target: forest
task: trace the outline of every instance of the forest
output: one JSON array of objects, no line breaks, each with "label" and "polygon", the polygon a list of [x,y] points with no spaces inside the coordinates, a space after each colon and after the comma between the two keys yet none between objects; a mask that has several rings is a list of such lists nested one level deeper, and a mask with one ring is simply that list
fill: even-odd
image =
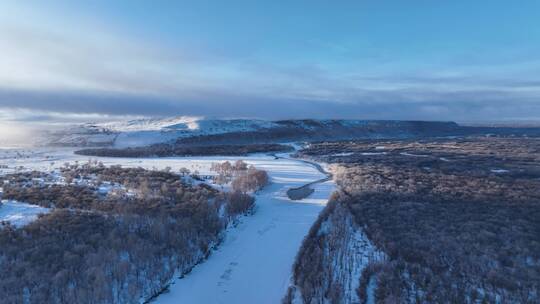
[{"label": "forest", "polygon": [[[174,278],[186,274],[197,264],[204,260],[221,241],[226,227],[234,223],[239,215],[250,213],[254,205],[254,198],[249,192],[262,188],[269,180],[250,181],[254,174],[267,177],[265,172],[239,161],[237,170],[245,173],[235,173],[230,183],[238,182],[243,186],[226,193],[204,183],[194,183],[191,177],[171,172],[170,167],[159,171],[140,168],[107,167],[98,162],[66,164],[57,175],[34,171],[4,175],[0,181],[3,185],[4,199],[16,200],[51,208],[52,212],[19,229],[6,222],[0,224],[0,297],[3,303],[137,303],[146,301],[163,292]],[[249,185],[257,184],[257,188],[246,187],[235,179],[250,179]]]},{"label": "forest", "polygon": [[[337,210],[346,210],[354,217],[356,230],[364,234],[387,257],[383,261],[375,260],[364,268],[357,284],[358,299],[365,304],[369,292],[368,283],[376,279],[375,298],[378,303],[538,303],[540,286],[540,183],[539,175],[540,143],[535,139],[482,137],[459,139],[439,139],[420,141],[370,141],[317,143],[300,152],[301,156],[333,162],[333,172],[339,189],[304,242],[295,264],[293,285],[301,291],[303,303],[322,303],[325,299],[336,304],[345,291],[335,275],[312,269],[329,267],[322,253],[329,244],[339,244],[333,250],[344,250],[340,242],[324,237],[322,223]],[[291,303],[293,292],[289,291],[284,303]],[[346,239],[349,232],[332,236],[339,239]],[[350,250],[348,254],[359,254]]]},{"label": "forest", "polygon": [[157,144],[143,147],[115,148],[92,148],[79,150],[74,153],[81,155],[107,157],[160,157],[183,156],[210,156],[217,155],[226,156],[233,155],[244,156],[248,154],[257,153],[284,152],[294,150],[291,146],[279,144],[245,144],[233,145],[229,144],[213,145],[197,145],[175,144]]}]

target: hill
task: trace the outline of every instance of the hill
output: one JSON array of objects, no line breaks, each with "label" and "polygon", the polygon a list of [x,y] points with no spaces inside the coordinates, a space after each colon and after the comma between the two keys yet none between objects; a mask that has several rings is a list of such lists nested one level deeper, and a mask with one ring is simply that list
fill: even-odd
[{"label": "hill", "polygon": [[153,144],[168,143],[191,144],[203,145],[208,144],[246,144],[276,142],[326,140],[327,139],[382,138],[408,138],[420,136],[441,136],[454,135],[463,133],[463,128],[452,122],[398,121],[342,120],[318,120],[312,119],[271,121],[248,119],[238,119],[224,120],[182,116],[180,117],[153,119],[143,119],[110,123],[93,124],[89,123],[69,127],[49,134],[46,141],[46,145],[60,146],[103,146],[119,148],[147,146]]}]

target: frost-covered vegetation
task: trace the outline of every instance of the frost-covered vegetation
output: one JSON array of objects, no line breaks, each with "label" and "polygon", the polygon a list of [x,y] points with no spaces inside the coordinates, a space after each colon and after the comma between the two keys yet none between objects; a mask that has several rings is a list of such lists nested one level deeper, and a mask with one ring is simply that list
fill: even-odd
[{"label": "frost-covered vegetation", "polygon": [[228,161],[221,163],[214,163],[210,169],[218,174],[213,178],[215,183],[221,185],[230,183],[232,187],[233,191],[243,193],[254,192],[263,188],[269,181],[268,174],[263,170],[256,169],[253,165],[249,166],[241,160],[239,160],[232,164]]},{"label": "frost-covered vegetation", "polygon": [[[339,190],[305,241],[295,264],[293,284],[284,302],[323,303],[356,303],[347,297],[347,284],[340,271],[322,271],[336,266],[336,258],[344,253],[355,254],[365,249],[354,248],[342,240],[352,239],[351,234],[362,232],[386,258],[374,259],[363,268],[356,290],[359,302],[398,303],[538,303],[540,285],[540,185],[538,161],[540,157],[540,141],[531,139],[487,138],[443,139],[422,142],[408,141],[318,143],[301,152],[301,156],[317,158],[334,163],[334,173]],[[322,224],[329,218],[344,219],[333,224],[334,230],[344,226],[347,216],[335,216],[336,211],[353,216],[356,229],[343,230],[341,234],[323,234],[328,228]],[[362,154],[376,151],[386,153],[374,154]],[[353,153],[344,157],[337,153]]]},{"label": "frost-covered vegetation", "polygon": [[[239,215],[248,212],[253,206],[254,198],[244,191],[223,192],[196,180],[197,176],[188,176],[186,169],[183,175],[174,173],[168,168],[159,171],[115,166],[107,167],[97,161],[84,164],[67,164],[58,172],[46,173],[35,171],[11,174],[1,177],[5,198],[50,208],[51,212],[19,229],[5,222],[0,227],[0,296],[2,303],[136,303],[149,299],[163,291],[175,275],[184,274],[207,256],[212,248],[221,241],[224,229]],[[252,167],[252,171],[263,172]]]},{"label": "frost-covered vegetation", "polygon": [[[376,265],[386,259],[385,255],[373,245],[361,228],[355,222],[352,215],[343,205],[338,203],[338,198],[334,196],[311,229],[299,253],[299,257],[292,272],[296,283],[288,291],[284,303],[323,303],[327,301],[331,303],[358,303],[360,298],[357,291],[360,287],[362,272],[372,265]],[[367,300],[367,293],[363,293],[362,298]]]},{"label": "frost-covered vegetation", "polygon": [[235,145],[188,145],[166,144],[155,144],[150,146],[140,147],[131,147],[119,149],[109,148],[102,148],[84,149],[75,152],[80,155],[111,157],[158,157],[181,156],[206,156],[219,155],[223,156],[232,155],[246,155],[252,153],[284,152],[294,150],[291,146],[276,144],[257,144]]}]

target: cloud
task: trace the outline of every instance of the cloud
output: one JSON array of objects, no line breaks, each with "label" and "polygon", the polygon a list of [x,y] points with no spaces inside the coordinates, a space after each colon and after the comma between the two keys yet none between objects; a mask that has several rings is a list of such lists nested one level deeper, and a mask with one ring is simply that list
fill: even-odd
[{"label": "cloud", "polygon": [[[0,108],[5,110],[0,119],[27,123],[72,122],[79,120],[103,120],[124,117],[186,115],[202,115],[222,117],[254,117],[271,119],[296,118],[426,119],[431,120],[500,120],[512,117],[540,117],[540,87],[539,62],[532,59],[509,58],[500,64],[467,64],[470,60],[455,66],[422,65],[415,69],[405,68],[395,60],[387,62],[383,67],[365,66],[348,59],[354,54],[354,47],[323,40],[311,43],[331,50],[335,53],[347,53],[347,60],[339,63],[322,59],[297,62],[285,60],[271,60],[240,52],[236,54],[181,45],[167,46],[154,40],[119,31],[111,24],[97,26],[91,23],[79,22],[76,27],[68,28],[37,18],[35,22],[22,22],[12,18],[0,22],[2,56],[0,60]],[[30,20],[35,16],[25,16]]]},{"label": "cloud", "polygon": [[237,95],[220,92],[208,92],[201,97],[180,100],[153,96],[88,92],[82,91],[17,91],[0,89],[0,102],[5,111],[0,120],[10,119],[15,121],[52,122],[102,121],[133,117],[154,116],[191,115],[221,117],[246,117],[270,119],[309,118],[409,119],[416,120],[503,120],[522,116],[527,117],[540,117],[540,104],[536,98],[536,94],[520,93],[493,90],[489,91],[456,91],[446,92],[408,89],[388,91],[372,90],[354,91],[347,102],[336,102],[332,100],[301,98],[279,98]]}]

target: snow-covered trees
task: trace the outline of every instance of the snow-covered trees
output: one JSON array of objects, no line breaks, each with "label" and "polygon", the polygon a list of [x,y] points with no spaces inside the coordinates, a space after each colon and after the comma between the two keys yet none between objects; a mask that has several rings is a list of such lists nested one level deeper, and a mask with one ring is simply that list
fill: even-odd
[{"label": "snow-covered trees", "polygon": [[[2,177],[9,182],[4,185],[5,196],[10,199],[17,199],[30,203],[54,208],[51,213],[43,216],[22,229],[16,229],[8,224],[0,226],[0,303],[137,303],[161,292],[176,272],[183,273],[188,271],[208,254],[209,249],[220,241],[222,231],[235,216],[244,213],[252,207],[254,198],[241,192],[223,193],[203,183],[195,186],[183,182],[181,177],[167,170],[153,171],[137,168],[107,167],[93,164],[89,165],[66,166],[61,173],[72,178],[73,184],[61,184],[33,183],[33,178],[47,178],[40,172],[21,173]],[[99,195],[97,180],[124,190],[112,195],[113,190]],[[127,195],[128,189],[134,195]]]},{"label": "snow-covered trees", "polygon": [[106,148],[93,148],[76,151],[76,153],[81,155],[96,156],[121,157],[143,157],[156,156],[160,157],[173,156],[185,156],[208,155],[246,155],[251,153],[272,152],[280,152],[293,150],[292,146],[277,144],[253,144],[231,145],[224,144],[222,145],[216,145],[176,144],[158,144],[150,146],[120,149]]},{"label": "snow-covered trees", "polygon": [[242,192],[242,193],[253,192],[263,188],[269,181],[268,175],[266,171],[257,169],[253,166],[249,166],[241,160],[237,160],[234,165],[227,161],[223,163],[213,163],[210,169],[218,174],[214,177],[214,182],[219,185],[223,185],[230,182],[233,191]]},{"label": "snow-covered trees", "polygon": [[228,199],[229,203],[227,205],[227,213],[234,216],[240,214],[245,213],[246,210],[250,210],[253,207],[255,199],[251,196],[241,192],[237,191],[232,191],[234,192],[228,193]]},{"label": "snow-covered trees", "polygon": [[213,179],[214,179],[214,183],[215,183],[222,186],[229,183],[232,180],[233,176],[233,167],[229,161],[225,161],[227,162],[219,163],[213,163],[211,166],[210,170],[216,172],[216,174]]},{"label": "snow-covered trees", "polygon": [[204,226],[185,218],[181,221],[166,217],[145,217],[141,218],[132,216],[112,217],[96,213],[72,211],[58,209],[49,215],[42,217],[24,228],[15,230],[10,227],[0,228],[0,253],[4,257],[0,263],[3,270],[0,274],[0,293],[3,303],[23,303],[23,294],[27,295],[28,303],[135,303],[160,291],[176,270],[180,272],[186,271],[205,255],[210,245],[218,241],[215,228],[220,226]]},{"label": "snow-covered trees", "polygon": [[268,175],[266,171],[256,169],[254,166],[250,166],[250,167],[241,171],[242,173],[235,177],[231,185],[234,191],[237,191],[245,193],[249,192],[256,191],[264,187],[269,181]]},{"label": "snow-covered trees", "polygon": [[183,167],[179,169],[179,171],[182,176],[186,176],[190,174],[190,170],[184,167]]},{"label": "snow-covered trees", "polygon": [[[305,241],[295,264],[293,285],[284,302],[322,303],[326,300],[338,303],[352,303],[339,296],[346,284],[341,284],[339,272],[331,273],[326,271],[339,263],[340,259],[328,261],[328,257],[344,251],[349,256],[365,249],[346,248],[350,242],[341,244],[325,233],[330,229],[321,223],[328,218],[341,219],[336,210],[345,210],[353,216],[356,226],[389,258],[368,265],[363,271],[358,290],[359,301],[365,303],[370,299],[385,303],[538,303],[540,287],[540,234],[531,231],[540,231],[540,177],[537,162],[540,157],[540,144],[539,140],[508,138],[468,138],[464,139],[439,139],[432,141],[367,141],[320,143],[314,144],[300,154],[338,163],[333,172],[340,191],[328,205]],[[343,157],[338,154],[344,151],[356,153]],[[360,154],[384,150],[385,154]],[[503,174],[493,168],[506,168]],[[333,223],[334,229],[344,223]]]}]

